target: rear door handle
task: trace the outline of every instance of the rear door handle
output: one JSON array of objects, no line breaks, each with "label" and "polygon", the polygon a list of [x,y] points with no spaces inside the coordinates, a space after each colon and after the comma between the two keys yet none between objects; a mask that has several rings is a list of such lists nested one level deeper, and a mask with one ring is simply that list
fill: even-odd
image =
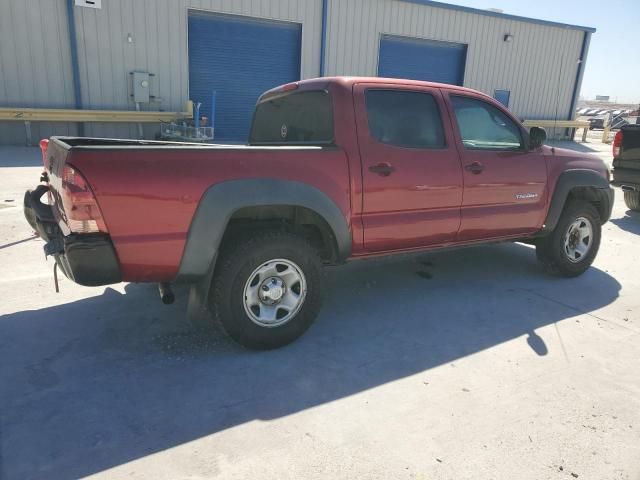
[{"label": "rear door handle", "polygon": [[467,165],[464,167],[466,170],[471,172],[475,174],[479,174],[485,169],[484,165],[477,161]]},{"label": "rear door handle", "polygon": [[394,173],[395,169],[391,164],[384,162],[377,164],[369,167],[369,171],[370,171],[384,177],[389,176],[393,171]]}]

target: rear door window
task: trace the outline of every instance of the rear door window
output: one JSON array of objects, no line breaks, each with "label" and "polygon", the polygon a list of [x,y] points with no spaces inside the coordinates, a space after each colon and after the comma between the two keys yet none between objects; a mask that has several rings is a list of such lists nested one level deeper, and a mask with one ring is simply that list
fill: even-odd
[{"label": "rear door window", "polygon": [[254,145],[308,145],[329,144],[333,143],[333,109],[330,94],[325,91],[316,90],[290,93],[269,97],[258,103],[255,110],[249,142]]},{"label": "rear door window", "polygon": [[370,135],[379,142],[402,147],[426,149],[439,149],[445,147],[445,138],[442,121],[436,100],[431,94],[421,92],[397,90],[370,89],[365,92],[365,97]]}]

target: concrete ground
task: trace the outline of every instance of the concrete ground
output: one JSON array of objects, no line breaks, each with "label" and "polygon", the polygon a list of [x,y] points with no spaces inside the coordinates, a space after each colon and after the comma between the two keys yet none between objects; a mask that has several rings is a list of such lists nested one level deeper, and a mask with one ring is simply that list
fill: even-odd
[{"label": "concrete ground", "polygon": [[283,479],[356,478],[379,479],[640,479],[640,215],[626,211],[619,191],[611,222],[604,227],[602,247],[593,267],[578,279],[548,277],[537,264],[533,248],[516,243],[350,264],[329,271],[325,307],[313,328],[296,343],[276,351],[260,353],[241,350],[221,335],[202,339],[184,320],[184,290],[174,306],[161,305],[154,285],[124,284],[103,288],[80,287],[62,278],[60,294],[54,292],[51,260],[45,263],[41,245],[21,216],[22,191],[37,184],[40,169],[37,149],[2,148],[0,160],[0,479],[68,479],[77,477],[152,479]]}]

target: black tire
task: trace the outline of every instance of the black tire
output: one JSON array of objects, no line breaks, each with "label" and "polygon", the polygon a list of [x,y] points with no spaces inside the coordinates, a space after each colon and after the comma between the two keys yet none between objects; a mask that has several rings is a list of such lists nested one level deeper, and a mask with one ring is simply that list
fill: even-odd
[{"label": "black tire", "polygon": [[[223,248],[215,271],[209,296],[209,308],[229,336],[240,345],[252,349],[263,350],[281,347],[290,343],[306,332],[316,318],[321,306],[322,280],[321,262],[317,252],[305,239],[287,232],[262,232],[253,237],[236,242]],[[255,270],[266,262],[275,259],[284,259],[294,263],[302,273],[306,283],[306,294],[298,311],[285,324],[269,327],[261,326],[252,319],[245,310],[244,290],[249,278]]]},{"label": "black tire", "polygon": [[[599,248],[601,237],[601,221],[597,209],[590,203],[580,200],[576,200],[568,202],[553,232],[538,241],[536,247],[537,258],[550,273],[566,277],[575,277],[582,274],[589,268],[596,256]],[[591,223],[593,238],[589,249],[584,257],[574,262],[570,261],[564,247],[565,238],[571,224],[581,217],[587,219]]]},{"label": "black tire", "polygon": [[624,191],[624,199],[625,203],[629,209],[633,211],[640,212],[640,191]]}]

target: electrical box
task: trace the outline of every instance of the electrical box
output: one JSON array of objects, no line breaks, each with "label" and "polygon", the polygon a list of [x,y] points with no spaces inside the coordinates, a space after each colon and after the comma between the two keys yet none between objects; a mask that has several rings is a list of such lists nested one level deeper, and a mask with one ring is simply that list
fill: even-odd
[{"label": "electrical box", "polygon": [[75,6],[86,7],[98,9],[101,9],[101,0],[75,0]]},{"label": "electrical box", "polygon": [[133,97],[135,103],[149,103],[150,99],[150,74],[147,72],[132,72],[133,78]]}]

